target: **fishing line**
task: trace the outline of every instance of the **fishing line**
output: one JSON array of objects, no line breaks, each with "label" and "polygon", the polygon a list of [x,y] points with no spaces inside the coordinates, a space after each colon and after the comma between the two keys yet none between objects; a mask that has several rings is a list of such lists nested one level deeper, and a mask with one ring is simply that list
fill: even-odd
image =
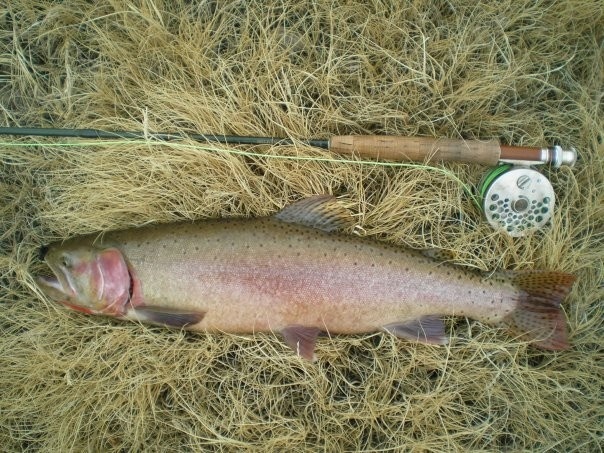
[{"label": "fishing line", "polygon": [[244,150],[239,150],[231,148],[227,149],[182,143],[166,142],[161,142],[150,140],[118,140],[116,141],[71,142],[61,143],[39,143],[17,142],[0,142],[0,146],[13,147],[55,147],[64,148],[124,145],[132,146],[134,144],[149,146],[165,146],[173,148],[180,148],[217,153],[224,153],[248,157],[252,157],[285,160],[330,163],[337,163],[378,166],[383,167],[410,168],[438,172],[448,177],[457,183],[470,198],[477,208],[482,211],[481,203],[471,188],[452,172],[446,169],[423,164],[402,162],[394,162],[327,157],[305,156],[290,156],[279,154],[269,154]]},{"label": "fishing line", "polygon": [[[458,184],[482,213],[493,228],[515,237],[522,236],[545,226],[551,218],[555,201],[555,195],[550,182],[544,175],[531,168],[532,165],[548,164],[555,168],[574,165],[577,159],[577,151],[573,148],[566,150],[557,145],[550,147],[529,147],[503,145],[494,140],[485,141],[439,138],[368,135],[333,136],[327,140],[320,139],[298,140],[276,137],[232,136],[213,134],[150,133],[134,131],[106,131],[94,129],[72,129],[0,127],[0,135],[89,138],[95,140],[91,142],[43,143],[3,142],[0,146],[11,147],[30,147],[47,146],[64,148],[69,147],[130,145],[163,146],[237,155],[247,157],[330,163],[338,163],[419,169],[441,173]],[[231,148],[227,149],[182,143],[183,139],[190,139],[198,142],[243,145],[295,146],[300,145],[329,150],[339,157],[291,156],[279,154],[269,154]],[[453,173],[443,168],[418,163],[429,159],[481,164],[490,166],[497,165],[488,172],[474,191]]]}]

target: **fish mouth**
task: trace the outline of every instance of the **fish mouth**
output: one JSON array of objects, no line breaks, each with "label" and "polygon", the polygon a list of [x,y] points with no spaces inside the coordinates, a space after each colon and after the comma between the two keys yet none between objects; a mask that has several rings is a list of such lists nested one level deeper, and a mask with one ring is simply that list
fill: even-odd
[{"label": "fish mouth", "polygon": [[73,299],[76,295],[75,289],[67,275],[62,269],[58,268],[54,269],[50,267],[54,275],[41,275],[36,278],[37,282],[45,294],[54,301],[61,302]]},{"label": "fish mouth", "polygon": [[[62,302],[76,300],[78,295],[76,288],[76,286],[72,280],[69,272],[66,267],[58,263],[54,263],[53,260],[43,259],[50,270],[50,273],[39,275],[36,279],[42,290],[48,297],[57,302]],[[43,247],[40,252],[46,255],[48,252],[48,247]]]},{"label": "fish mouth", "polygon": [[55,276],[42,275],[35,277],[44,294],[54,301],[74,310],[90,314],[92,311],[85,307],[75,304],[71,302],[72,298],[70,292],[65,291],[64,287],[59,278]]}]

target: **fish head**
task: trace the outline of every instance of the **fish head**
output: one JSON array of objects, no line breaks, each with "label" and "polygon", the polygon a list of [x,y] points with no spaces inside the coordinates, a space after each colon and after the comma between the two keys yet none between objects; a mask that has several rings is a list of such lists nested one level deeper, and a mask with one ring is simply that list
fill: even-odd
[{"label": "fish head", "polygon": [[50,299],[63,304],[75,310],[91,314],[102,314],[116,316],[120,316],[125,313],[130,299],[132,281],[128,266],[121,252],[116,248],[99,249],[91,245],[63,244],[49,247],[43,258],[54,275],[38,277],[38,282],[42,290]]}]

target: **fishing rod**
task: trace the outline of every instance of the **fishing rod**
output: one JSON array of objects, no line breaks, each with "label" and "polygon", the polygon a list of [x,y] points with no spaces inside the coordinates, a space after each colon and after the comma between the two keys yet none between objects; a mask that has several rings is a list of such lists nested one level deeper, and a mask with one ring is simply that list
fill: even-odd
[{"label": "fishing rod", "polygon": [[328,150],[337,154],[400,162],[423,162],[427,160],[452,161],[481,164],[493,167],[483,178],[477,188],[483,213],[490,226],[514,237],[522,236],[545,226],[551,218],[555,202],[555,194],[550,182],[544,175],[533,169],[532,165],[549,164],[555,168],[574,165],[578,156],[575,149],[564,150],[560,146],[544,147],[528,147],[503,145],[494,140],[486,141],[420,137],[352,135],[334,136],[329,139],[294,140],[289,138],[205,134],[149,133],[133,131],[108,131],[93,129],[75,129],[0,127],[0,135],[86,138],[91,139],[139,139],[163,141],[173,141],[191,139],[199,142],[238,145],[291,145],[300,144]]},{"label": "fishing rod", "polygon": [[573,166],[578,156],[575,149],[564,150],[560,146],[540,147],[513,146],[501,144],[495,140],[486,141],[422,137],[411,137],[384,135],[356,135],[334,136],[328,139],[294,140],[290,138],[210,134],[150,133],[131,131],[108,131],[93,129],[38,128],[17,127],[0,127],[0,135],[58,137],[86,138],[91,139],[148,139],[162,141],[170,141],[190,139],[200,142],[228,144],[233,145],[289,145],[300,144],[328,150],[337,154],[401,162],[422,162],[427,160],[464,162],[492,166],[502,162],[519,163],[527,165],[549,164],[556,168],[564,165]]}]

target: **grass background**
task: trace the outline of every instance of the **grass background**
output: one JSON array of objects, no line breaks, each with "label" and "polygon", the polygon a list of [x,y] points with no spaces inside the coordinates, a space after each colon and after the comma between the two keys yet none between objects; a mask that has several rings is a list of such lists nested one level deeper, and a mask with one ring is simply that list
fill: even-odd
[{"label": "grass background", "polygon": [[[312,157],[310,161],[234,155],[225,147],[210,147],[188,142],[177,144],[67,142],[70,146],[57,146],[57,140],[5,137],[0,145],[0,444],[5,451],[186,451],[190,450],[389,451],[601,451],[603,432],[603,238],[604,124],[602,118],[604,4],[596,0],[410,1],[130,1],[80,1],[7,0],[0,8],[0,123],[7,125],[169,131],[326,138],[335,134],[394,134],[499,139],[507,144],[576,146],[582,159],[574,169],[544,170],[559,198],[551,229],[517,240],[492,231],[454,177],[422,168],[401,168],[323,161],[334,156],[301,146],[252,149],[265,154]],[[315,365],[298,360],[276,336],[199,335],[85,317],[56,307],[41,296],[33,277],[42,268],[36,256],[39,245],[78,234],[159,222],[226,216],[268,215],[296,198],[321,192],[347,196],[368,236],[415,248],[436,247],[450,251],[458,264],[485,270],[545,268],[577,273],[578,281],[565,306],[573,349],[561,353],[539,352],[497,330],[466,319],[447,320],[452,344],[444,348],[410,344],[380,333],[320,340]],[[487,169],[465,164],[439,165],[469,185],[475,185]]]}]

